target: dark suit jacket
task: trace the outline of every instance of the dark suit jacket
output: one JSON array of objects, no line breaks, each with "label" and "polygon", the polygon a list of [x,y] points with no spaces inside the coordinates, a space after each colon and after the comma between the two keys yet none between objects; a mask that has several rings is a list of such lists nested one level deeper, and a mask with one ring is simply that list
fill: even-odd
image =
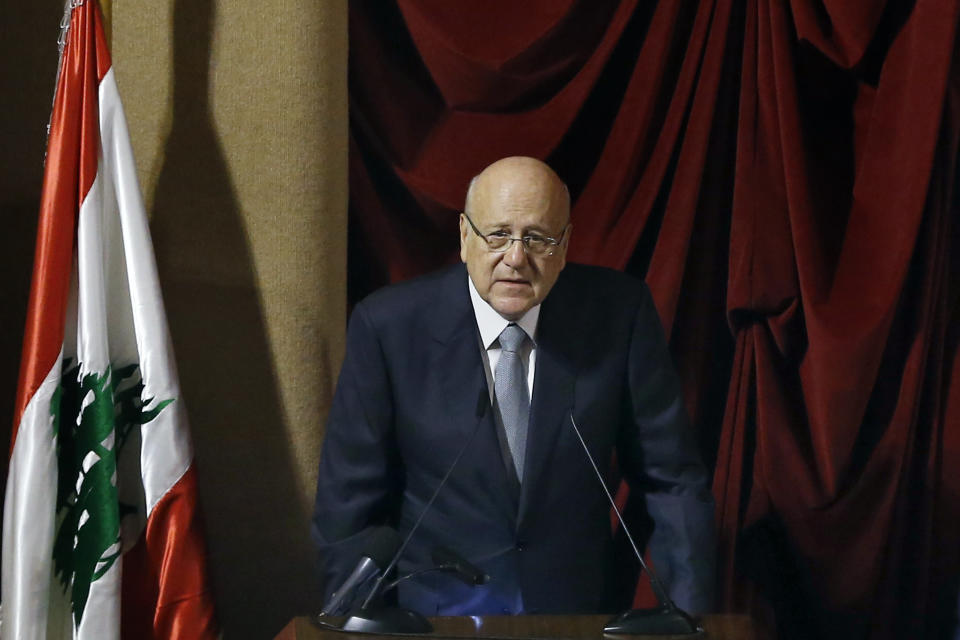
[{"label": "dark suit jacket", "polygon": [[677,604],[696,612],[710,608],[713,583],[713,507],[708,478],[691,433],[657,313],[646,285],[617,271],[571,264],[566,267],[541,307],[536,343],[537,357],[522,487],[512,483],[503,460],[491,409],[465,267],[461,265],[378,291],[356,306],[349,325],[346,358],[341,371],[321,458],[312,533],[320,551],[327,594],[341,584],[362,553],[365,532],[375,524],[391,524],[406,534],[467,438],[473,440],[407,548],[399,567],[402,572],[430,565],[430,552],[439,544],[451,547],[492,576],[487,586],[471,588],[442,573],[404,582],[398,592],[400,604],[431,616],[515,612],[601,612],[627,606],[631,592],[611,593],[612,576],[619,564],[636,562],[631,557],[613,554],[610,507],[569,422],[571,411],[609,486],[615,487],[612,455],[635,493],[640,492],[655,526],[648,542],[655,567]]}]

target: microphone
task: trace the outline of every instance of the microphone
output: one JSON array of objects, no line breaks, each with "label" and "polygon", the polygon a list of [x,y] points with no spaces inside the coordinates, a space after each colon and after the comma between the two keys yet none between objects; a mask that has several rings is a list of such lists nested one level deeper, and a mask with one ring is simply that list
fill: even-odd
[{"label": "microphone", "polygon": [[433,566],[420,569],[404,575],[392,581],[383,588],[383,592],[391,590],[406,580],[433,572],[442,572],[453,573],[455,577],[469,586],[475,586],[484,584],[489,581],[490,576],[455,552],[446,547],[441,546],[434,549],[432,556]]},{"label": "microphone", "polygon": [[652,609],[633,609],[610,620],[604,627],[604,633],[615,634],[650,635],[676,635],[699,634],[704,630],[693,620],[691,616],[676,606],[653,571],[646,564],[632,536],[620,510],[617,506],[574,419],[572,408],[570,414],[570,422],[579,441],[582,446],[599,482],[625,533],[632,549],[644,572],[648,575],[655,595],[659,603],[659,607]]},{"label": "microphone", "polygon": [[400,547],[401,541],[398,533],[390,527],[382,526],[373,530],[365,546],[363,555],[353,571],[339,588],[333,592],[321,611],[322,616],[331,615],[339,609],[346,596],[386,565],[396,551]]},{"label": "microphone", "polygon": [[490,576],[464,558],[456,552],[444,546],[438,546],[433,551],[431,556],[433,563],[441,569],[453,571],[458,579],[470,586],[482,585],[489,581]]},{"label": "microphone", "polygon": [[381,573],[358,611],[352,613],[342,626],[342,630],[367,633],[409,634],[430,633],[433,629],[432,625],[421,615],[415,612],[394,607],[386,608],[370,608],[371,604],[380,593],[386,577],[394,567],[427,513],[478,432],[483,417],[489,404],[489,392],[484,385],[479,394],[475,412],[476,423],[470,436],[465,441],[400,546],[385,569]]}]

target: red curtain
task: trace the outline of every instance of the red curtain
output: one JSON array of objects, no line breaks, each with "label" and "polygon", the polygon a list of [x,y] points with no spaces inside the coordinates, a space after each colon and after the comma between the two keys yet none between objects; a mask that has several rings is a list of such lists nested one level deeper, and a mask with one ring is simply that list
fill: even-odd
[{"label": "red curtain", "polygon": [[350,4],[350,301],[380,285],[413,276],[457,259],[457,217],[469,179],[492,161],[511,154],[543,157],[567,181],[574,199],[571,259],[623,269],[647,278],[665,324],[706,460],[713,466],[721,549],[721,608],[752,613],[787,638],[869,638],[949,637],[955,624],[960,578],[960,388],[957,226],[960,126],[960,74],[955,68],[960,0],[701,0],[563,0],[452,2],[444,0],[372,0]]}]

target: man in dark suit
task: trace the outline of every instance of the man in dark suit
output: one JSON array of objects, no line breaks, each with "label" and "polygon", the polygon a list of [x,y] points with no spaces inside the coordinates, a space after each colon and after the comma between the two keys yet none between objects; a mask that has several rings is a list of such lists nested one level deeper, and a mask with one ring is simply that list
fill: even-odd
[{"label": "man in dark suit", "polygon": [[460,225],[461,257],[464,263],[375,293],[355,307],[349,326],[346,354],[329,420],[319,471],[313,534],[320,550],[327,593],[339,586],[361,556],[369,528],[387,523],[406,535],[465,442],[467,448],[402,556],[401,574],[431,565],[431,551],[442,544],[482,568],[492,579],[485,585],[471,588],[445,574],[431,573],[400,583],[399,604],[427,615],[605,612],[627,607],[632,592],[615,588],[612,575],[633,557],[614,554],[609,505],[570,422],[576,422],[609,487],[616,484],[612,461],[642,499],[654,526],[648,542],[655,567],[678,606],[696,613],[711,607],[713,580],[713,503],[656,312],[646,285],[616,271],[564,263],[571,230],[567,189],[549,166],[530,158],[508,158],[492,164],[471,183]]}]

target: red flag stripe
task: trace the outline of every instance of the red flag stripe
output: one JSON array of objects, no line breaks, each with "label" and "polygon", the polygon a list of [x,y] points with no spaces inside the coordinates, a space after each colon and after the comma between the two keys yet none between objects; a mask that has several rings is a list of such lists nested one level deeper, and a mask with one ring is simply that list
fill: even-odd
[{"label": "red flag stripe", "polygon": [[91,25],[95,32],[96,60],[97,79],[99,84],[107,74],[112,65],[112,61],[104,29],[102,15],[100,9],[99,3],[93,0],[89,0],[86,4],[86,9],[87,14],[84,18],[86,24]]},{"label": "red flag stripe", "polygon": [[198,492],[196,474],[192,465],[170,491],[159,501],[149,517],[145,531],[133,548],[123,555],[123,574],[134,578],[123,582],[122,638],[186,639],[216,637],[218,629],[213,598],[206,581],[207,569],[206,551],[203,542],[203,528],[196,499]]},{"label": "red flag stripe", "polygon": [[96,3],[91,0],[73,10],[63,55],[52,115],[40,209],[33,275],[27,313],[11,444],[11,453],[25,407],[55,363],[63,342],[65,316],[77,218],[80,205],[92,186],[97,172],[99,141],[98,84],[111,65]]}]

